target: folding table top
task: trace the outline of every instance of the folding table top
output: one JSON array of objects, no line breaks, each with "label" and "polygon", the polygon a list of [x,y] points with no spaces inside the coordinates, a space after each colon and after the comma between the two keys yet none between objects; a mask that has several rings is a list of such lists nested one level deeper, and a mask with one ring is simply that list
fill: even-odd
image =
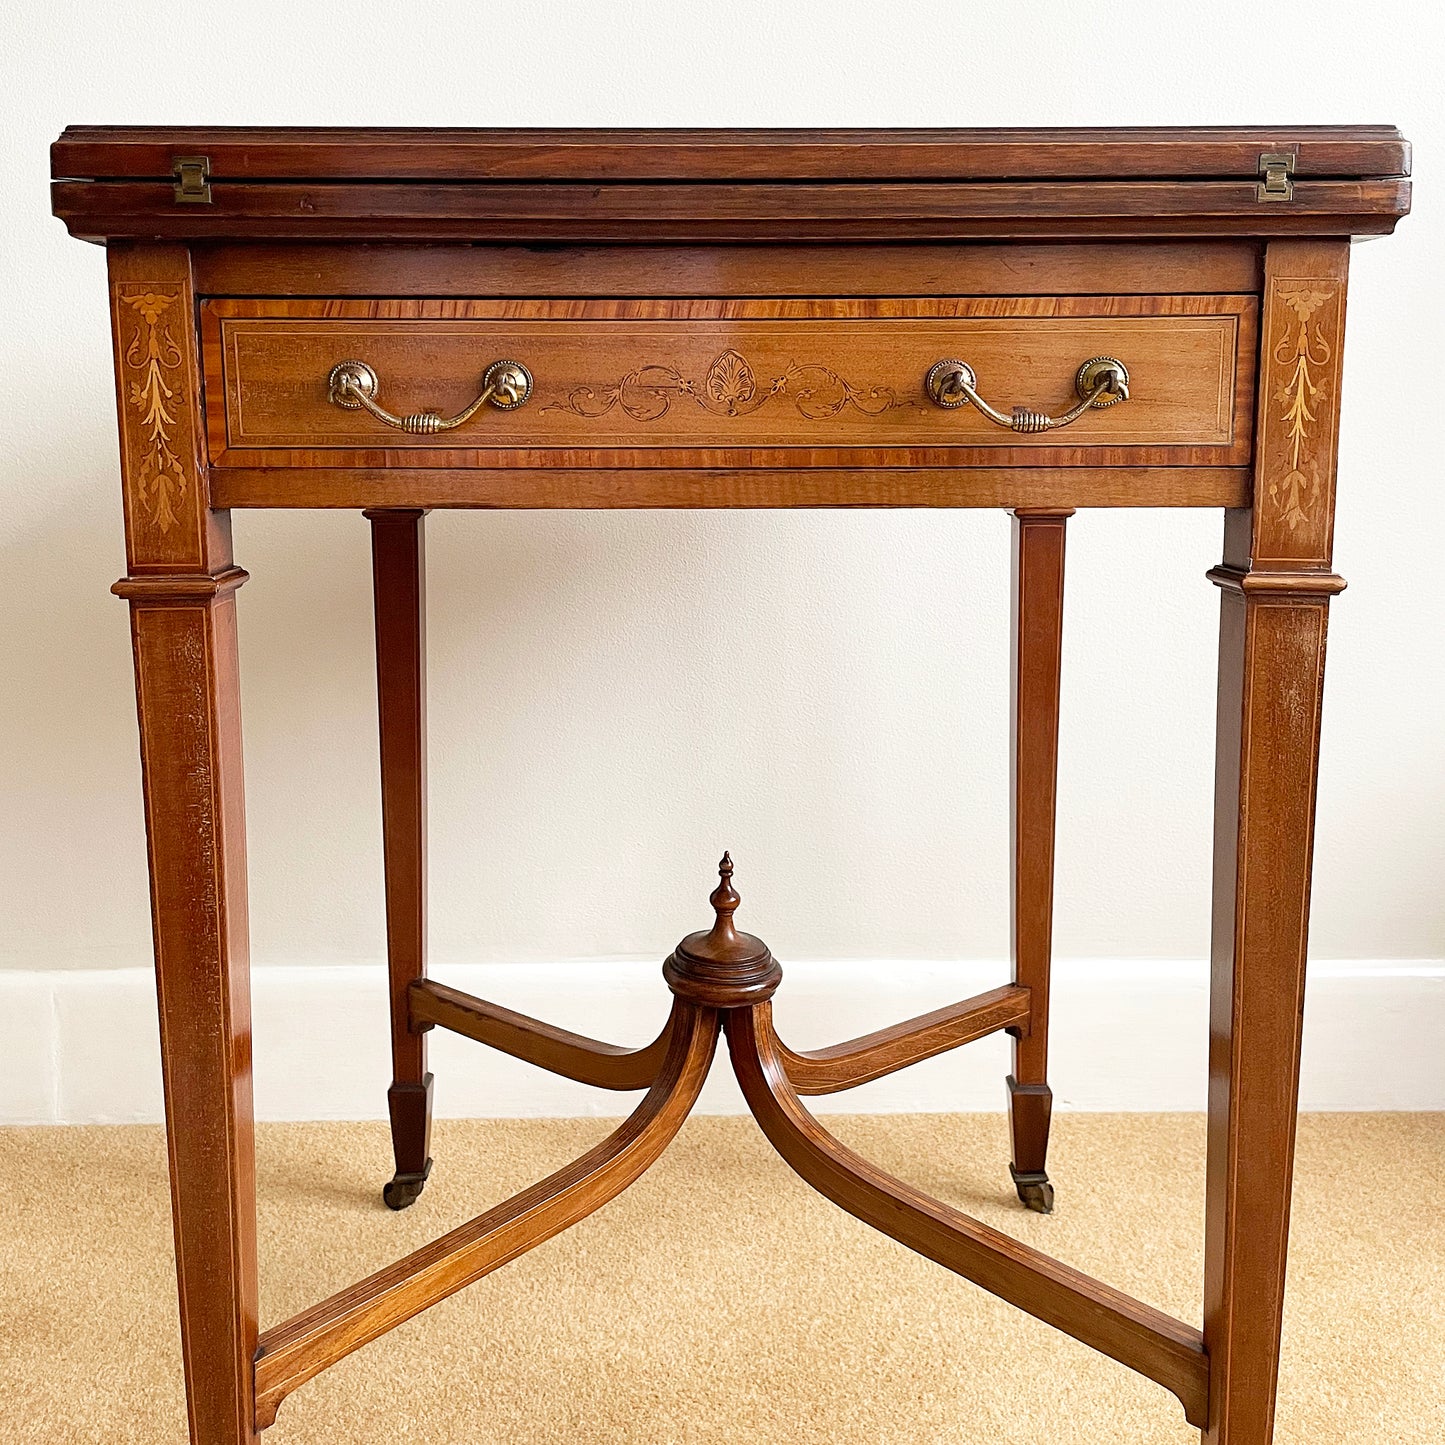
[{"label": "folding table top", "polygon": [[1409,208],[1410,146],[1389,126],[791,130],[647,130],[169,127],[69,127],[51,149],[54,209],[75,234],[91,239],[447,239],[561,241],[939,240],[999,237],[1175,236],[1386,233]]}]

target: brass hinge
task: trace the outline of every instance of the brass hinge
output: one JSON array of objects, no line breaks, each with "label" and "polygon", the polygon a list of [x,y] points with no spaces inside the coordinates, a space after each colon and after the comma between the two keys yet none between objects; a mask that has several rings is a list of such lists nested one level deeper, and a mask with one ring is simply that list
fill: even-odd
[{"label": "brass hinge", "polygon": [[1293,175],[1296,157],[1291,153],[1261,153],[1257,167],[1261,178],[1257,188],[1257,199],[1261,202],[1291,201],[1293,195]]},{"label": "brass hinge", "polygon": [[205,156],[175,158],[172,173],[175,179],[174,198],[177,203],[211,203],[213,199],[210,184],[210,167],[209,158]]}]

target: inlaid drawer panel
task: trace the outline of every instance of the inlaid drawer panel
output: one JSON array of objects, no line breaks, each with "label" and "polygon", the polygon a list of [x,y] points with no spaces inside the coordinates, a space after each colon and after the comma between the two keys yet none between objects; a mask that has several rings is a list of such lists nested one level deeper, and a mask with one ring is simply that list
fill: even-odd
[{"label": "inlaid drawer panel", "polygon": [[[949,467],[979,465],[1239,465],[1248,460],[1257,308],[1253,296],[1168,296],[826,300],[213,300],[202,306],[212,461],[222,466],[634,467]],[[1129,368],[1129,401],[1086,413],[1061,429],[1023,435],[991,421],[974,405],[941,408],[925,392],[925,376],[937,361],[956,358],[973,369],[979,395],[1006,413],[1017,404],[1059,416],[1076,404],[1075,376],[1081,364],[1101,354],[1119,358]],[[433,434],[396,429],[362,409],[333,402],[327,380],[336,365],[363,361],[376,377],[375,402],[397,416],[431,411],[449,419],[477,399],[487,367],[498,359],[522,362],[533,379],[526,403],[509,410],[484,405],[457,428]]]}]

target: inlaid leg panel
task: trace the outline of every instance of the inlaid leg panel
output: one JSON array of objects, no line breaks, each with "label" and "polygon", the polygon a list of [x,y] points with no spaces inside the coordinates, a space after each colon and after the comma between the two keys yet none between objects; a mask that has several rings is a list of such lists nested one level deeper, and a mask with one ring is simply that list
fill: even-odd
[{"label": "inlaid leg panel", "polygon": [[1213,1367],[1207,1445],[1271,1445],[1283,1316],[1311,889],[1311,868],[1327,620],[1330,600],[1345,584],[1332,570],[1335,468],[1349,245],[1344,241],[1272,241],[1267,252],[1253,509],[1227,512],[1223,565],[1209,574],[1221,590],[1206,1230],[1205,1331]]},{"label": "inlaid leg panel", "polygon": [[191,1445],[255,1445],[252,1379],[258,1317],[250,984],[236,593],[247,576],[232,559],[229,513],[211,509],[203,447],[190,256],[182,246],[140,245],[113,249],[108,255],[126,517],[127,575],[113,588],[130,606],[143,782],[182,1348]]}]

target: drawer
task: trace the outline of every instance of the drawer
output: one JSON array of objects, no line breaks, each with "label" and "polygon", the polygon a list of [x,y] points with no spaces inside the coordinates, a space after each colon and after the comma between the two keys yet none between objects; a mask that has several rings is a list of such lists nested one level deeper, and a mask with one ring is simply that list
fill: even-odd
[{"label": "drawer", "polygon": [[[1254,296],[1165,296],[901,299],[435,300],[210,300],[202,306],[211,461],[220,466],[563,468],[729,468],[1047,466],[1238,466],[1249,460],[1257,311]],[[1119,358],[1130,372],[1129,401],[1086,412],[1066,428],[1024,435],[995,424],[971,404],[945,410],[924,391],[927,372],[939,360],[959,359],[974,369],[979,395],[1005,413],[1018,404],[1059,416],[1076,403],[1075,376],[1080,364],[1101,354]],[[346,409],[329,399],[328,377],[339,362],[362,360],[377,377],[376,403],[396,415],[432,411],[450,418],[477,398],[487,366],[500,358],[523,363],[534,381],[525,403],[512,410],[483,406],[461,426],[431,435],[395,429],[361,408]]]}]

